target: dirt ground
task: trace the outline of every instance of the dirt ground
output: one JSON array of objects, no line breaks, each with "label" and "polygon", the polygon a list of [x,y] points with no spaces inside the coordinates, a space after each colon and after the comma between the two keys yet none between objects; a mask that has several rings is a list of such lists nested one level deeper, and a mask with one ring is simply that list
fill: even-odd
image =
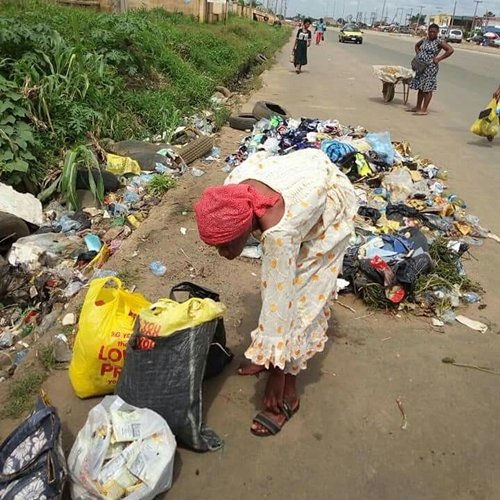
[{"label": "dirt ground", "polygon": [[[472,253],[477,259],[467,263],[467,271],[486,286],[486,310],[471,305],[464,313],[491,326],[484,336],[458,325],[435,330],[428,319],[371,313],[352,297],[342,298],[355,312],[336,305],[330,331],[331,341],[323,354],[317,356],[300,379],[301,409],[278,437],[262,439],[250,435],[249,426],[260,405],[264,379],[242,378],[234,373],[259,315],[259,263],[243,259],[227,262],[198,240],[192,206],[206,186],[223,182],[222,162],[200,165],[207,173],[201,179],[186,175],[105,266],[125,274],[128,283],[153,300],[168,295],[171,286],[186,279],[201,283],[219,292],[228,309],[226,324],[229,344],[237,358],[224,374],[206,384],[204,398],[207,423],[225,439],[225,449],[212,454],[198,454],[180,448],[176,456],[174,486],[167,496],[172,499],[269,498],[313,498],[343,500],[462,499],[486,500],[499,498],[500,484],[498,443],[500,405],[497,376],[443,364],[442,357],[453,356],[457,361],[500,368],[498,353],[500,335],[498,248],[492,241]],[[380,103],[378,86],[361,58],[349,47],[338,48],[330,42],[311,54],[311,64],[300,78],[291,73],[286,49],[275,68],[264,75],[264,85],[243,108],[250,108],[253,101],[264,98],[279,101],[295,116],[319,116],[364,125],[376,130],[391,130],[398,140],[403,137],[413,142],[416,148],[450,170],[450,182],[498,232],[496,195],[499,189],[478,174],[466,173],[468,158],[479,158],[465,149],[450,162],[450,152],[465,148],[463,138],[454,136],[444,123],[442,102],[438,100],[427,124],[405,117],[398,104],[391,108]],[[100,399],[79,400],[74,396],[66,372],[54,372],[44,386],[63,419],[64,447],[68,452],[89,411]],[[244,134],[225,127],[217,140],[224,154],[234,151]],[[154,277],[147,267],[152,260],[162,260],[169,268],[164,278]],[[408,418],[408,429],[401,430],[402,416],[396,401],[399,397]],[[433,129],[443,131],[443,138],[428,132]],[[2,422],[3,431],[14,422]],[[187,234],[182,236],[180,228],[187,227]]]}]

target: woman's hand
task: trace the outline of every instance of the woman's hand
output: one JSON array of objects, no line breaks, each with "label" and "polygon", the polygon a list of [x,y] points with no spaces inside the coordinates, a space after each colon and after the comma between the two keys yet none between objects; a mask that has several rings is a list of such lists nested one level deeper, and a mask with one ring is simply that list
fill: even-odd
[{"label": "woman's hand", "polygon": [[432,62],[433,62],[433,63],[438,65],[441,61],[442,60],[437,57],[435,57]]}]

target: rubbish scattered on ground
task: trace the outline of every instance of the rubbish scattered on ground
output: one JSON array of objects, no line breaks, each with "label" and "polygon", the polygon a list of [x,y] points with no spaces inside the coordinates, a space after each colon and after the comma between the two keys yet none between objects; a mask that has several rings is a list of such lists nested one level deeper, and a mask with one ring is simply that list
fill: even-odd
[{"label": "rubbish scattered on ground", "polygon": [[478,321],[473,320],[462,315],[457,315],[455,319],[460,323],[468,327],[469,328],[484,334],[488,329],[488,326]]},{"label": "rubbish scattered on ground", "polygon": [[54,338],[52,346],[54,354],[54,358],[57,363],[69,363],[71,360],[72,354],[67,337],[63,334],[57,334]]},{"label": "rubbish scattered on ground", "polygon": [[402,401],[400,397],[399,396],[396,400],[399,409],[402,416],[402,420],[401,427],[402,430],[406,430],[408,426],[408,422],[406,414],[403,405]]},{"label": "rubbish scattered on ground", "polygon": [[62,497],[67,473],[67,466],[62,447],[61,434],[61,422],[56,410],[48,401],[46,396],[43,392],[36,403],[34,412],[15,429],[0,446],[0,469],[2,473],[0,481],[0,498],[8,499],[53,499]]},{"label": "rubbish scattered on ground", "polygon": [[76,324],[76,317],[74,313],[69,313],[65,315],[62,320],[62,325],[65,326],[71,326]]},{"label": "rubbish scattered on ground", "polygon": [[151,271],[155,276],[160,277],[164,276],[167,272],[167,268],[164,264],[159,261],[154,261],[152,262],[151,262],[149,267]]},{"label": "rubbish scattered on ground", "polygon": [[40,201],[32,195],[28,193],[19,193],[10,186],[7,185],[0,182],[0,212],[8,213],[17,217],[36,226],[41,226],[43,222],[43,218],[42,205]]},{"label": "rubbish scattered on ground", "polygon": [[271,155],[285,155],[293,151],[308,148],[321,148],[349,178],[355,187],[359,208],[355,223],[356,234],[350,241],[344,260],[341,278],[349,283],[342,287],[341,293],[356,293],[370,308],[419,312],[447,324],[456,321],[454,310],[467,304],[480,301],[482,292],[481,286],[466,276],[463,261],[470,247],[481,244],[487,238],[500,239],[481,226],[479,218],[465,212],[466,204],[457,194],[447,192],[447,173],[428,160],[413,154],[408,142],[393,142],[388,133],[370,133],[362,127],[345,126],[334,120],[303,119],[283,118],[275,115],[256,122],[250,135],[243,139],[238,150],[226,158],[223,170],[229,172],[258,151]]},{"label": "rubbish scattered on ground", "polygon": [[470,364],[457,363],[454,358],[448,357],[442,358],[442,362],[446,364],[450,364],[454,366],[473,369],[487,373],[493,374],[496,375],[500,375],[500,372],[497,372],[489,368],[485,367],[481,367],[476,365]]},{"label": "rubbish scattered on ground", "polygon": [[107,396],[91,410],[84,426],[79,432],[68,458],[68,466],[71,479],[71,488],[72,498],[103,498],[117,500],[123,498],[149,500],[170,489],[172,482],[176,441],[166,421],[159,415],[150,409],[134,407],[126,403],[118,396]]},{"label": "rubbish scattered on ground", "polygon": [[433,318],[432,321],[432,325],[435,327],[443,327],[445,326],[445,322],[440,320],[436,318]]},{"label": "rubbish scattered on ground", "polygon": [[190,170],[192,176],[196,177],[200,177],[204,175],[205,173],[204,171],[198,168],[194,167],[193,166]]},{"label": "rubbish scattered on ground", "polygon": [[187,233],[187,228],[183,227],[180,228],[180,232],[184,237]]}]

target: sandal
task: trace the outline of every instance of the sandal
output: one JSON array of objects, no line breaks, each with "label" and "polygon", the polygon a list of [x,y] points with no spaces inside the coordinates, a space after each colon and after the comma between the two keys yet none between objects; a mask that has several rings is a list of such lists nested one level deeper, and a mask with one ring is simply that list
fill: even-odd
[{"label": "sandal", "polygon": [[284,416],[285,416],[285,420],[281,426],[274,420],[263,412],[259,413],[252,421],[259,424],[266,429],[267,432],[262,432],[251,429],[252,434],[259,437],[264,437],[273,436],[279,433],[283,427],[298,411],[300,406],[300,402],[298,402],[296,408],[292,409],[288,402],[285,400],[283,403],[283,407],[281,411]]}]

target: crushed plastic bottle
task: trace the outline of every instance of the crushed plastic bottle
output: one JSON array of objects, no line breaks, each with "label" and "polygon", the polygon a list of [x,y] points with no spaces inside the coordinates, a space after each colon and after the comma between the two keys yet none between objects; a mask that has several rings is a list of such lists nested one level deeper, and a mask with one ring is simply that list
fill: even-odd
[{"label": "crushed plastic bottle", "polygon": [[463,294],[462,293],[462,297],[463,301],[469,304],[474,304],[480,301],[482,297],[478,294],[474,292],[467,292]]},{"label": "crushed plastic bottle", "polygon": [[204,171],[195,167],[192,167],[191,170],[191,175],[195,177],[200,177],[204,175],[205,173]]},{"label": "crushed plastic bottle", "polygon": [[441,313],[440,318],[444,323],[451,324],[455,322],[456,318],[456,314],[450,309]]},{"label": "crushed plastic bottle", "polygon": [[167,267],[159,261],[154,261],[152,262],[151,262],[149,267],[151,271],[155,276],[160,277],[164,276],[165,275],[167,271]]},{"label": "crushed plastic bottle", "polygon": [[456,195],[452,195],[448,196],[448,201],[457,207],[462,208],[467,208],[466,202]]}]

